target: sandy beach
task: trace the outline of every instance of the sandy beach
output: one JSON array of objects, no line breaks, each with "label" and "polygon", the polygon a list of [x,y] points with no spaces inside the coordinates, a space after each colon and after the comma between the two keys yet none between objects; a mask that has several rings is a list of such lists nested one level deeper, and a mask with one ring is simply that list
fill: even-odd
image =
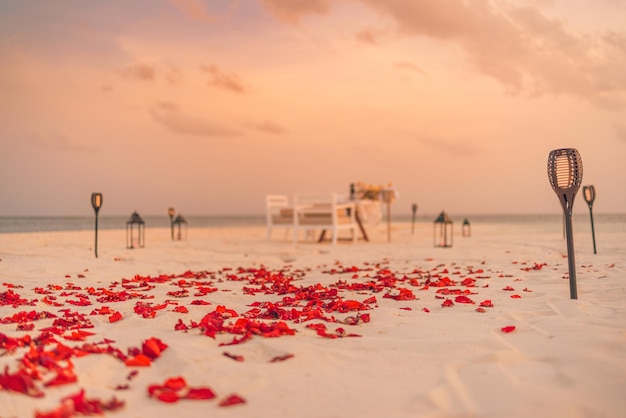
[{"label": "sandy beach", "polygon": [[[0,418],[66,418],[99,415],[114,418],[626,418],[626,0],[302,0],[4,1],[0,6]],[[370,240],[318,242],[320,224],[335,238],[365,224]],[[127,249],[125,226],[145,226],[145,247]],[[434,226],[450,227],[455,222],[452,247],[435,248]],[[172,240],[171,226],[188,226],[186,240]],[[294,244],[282,227],[297,225],[302,238]],[[471,222],[471,237],[461,235],[465,217]],[[277,226],[271,240],[266,239],[266,222]],[[591,235],[595,215],[596,255]],[[576,272],[576,292],[569,273]]]},{"label": "sandy beach", "polygon": [[370,228],[370,242],[331,244],[311,242],[290,243],[279,230],[269,242],[264,227],[190,228],[186,241],[171,241],[168,229],[147,229],[145,249],[125,249],[125,230],[100,230],[98,259],[93,254],[94,231],[0,234],[0,383],[0,417],[79,416],[100,410],[112,417],[216,416],[223,417],[620,417],[626,408],[626,284],[626,232],[598,230],[598,255],[593,254],[591,239],[583,227],[575,234],[578,300],[570,300],[565,243],[558,224],[548,231],[513,225],[473,225],[472,236],[464,239],[457,228],[453,248],[434,248],[431,223],[418,223],[413,235],[408,224],[395,223],[388,243],[385,224]]}]

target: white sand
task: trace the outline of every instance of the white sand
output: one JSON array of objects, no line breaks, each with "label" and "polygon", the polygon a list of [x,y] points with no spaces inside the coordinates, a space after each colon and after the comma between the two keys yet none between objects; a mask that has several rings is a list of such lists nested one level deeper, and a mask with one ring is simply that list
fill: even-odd
[{"label": "white sand", "polygon": [[[0,389],[0,417],[30,417],[59,408],[61,398],[84,389],[87,398],[123,400],[126,406],[106,415],[114,417],[418,417],[621,417],[626,409],[626,233],[597,233],[598,255],[593,254],[590,237],[579,232],[576,237],[578,300],[570,300],[565,243],[557,225],[553,231],[536,231],[508,225],[473,226],[472,237],[463,239],[457,232],[453,248],[441,249],[432,246],[432,224],[418,224],[413,236],[407,224],[395,224],[391,243],[387,243],[385,225],[370,229],[371,243],[301,243],[294,247],[279,230],[271,242],[265,241],[265,228],[189,229],[188,241],[172,242],[167,229],[148,229],[145,249],[125,249],[125,231],[99,231],[99,259],[93,256],[93,231],[0,235],[0,294],[9,291],[8,284],[21,286],[12,290],[26,300],[38,299],[34,306],[0,306],[0,319],[22,311],[50,312],[62,317],[62,309],[86,314],[105,306],[121,313],[124,319],[110,324],[107,315],[86,316],[94,324],[86,341],[114,340],[113,346],[124,352],[154,336],[169,346],[149,367],[129,367],[109,354],[92,354],[71,359],[78,382],[54,387],[42,386],[55,375],[45,371],[36,385],[46,393],[40,399]],[[289,295],[243,293],[243,287],[257,287],[245,281],[227,280],[225,268],[262,268],[295,276],[294,286],[364,283],[382,276],[408,279],[382,291],[338,291],[340,299],[362,302],[375,295],[376,301],[367,312],[372,320],[352,326],[315,320],[297,323],[285,321],[297,334],[271,338],[256,336],[238,345],[218,346],[233,339],[231,333],[210,338],[194,328],[186,333],[173,330],[179,318],[187,325],[222,305],[243,315],[253,302],[278,301]],[[166,293],[181,290],[174,279],[143,292],[155,298],[140,300],[158,305],[166,300],[174,301],[150,320],[133,312],[138,299],[100,304],[86,289],[113,289],[110,284],[138,276],[178,275],[187,271],[212,273],[210,285],[219,289],[203,296],[174,297]],[[169,404],[147,396],[147,387],[177,376],[182,376],[191,387],[210,387],[218,397],[211,400],[183,400]],[[476,292],[467,296],[476,303],[443,307],[436,288],[422,289],[428,273],[458,282],[447,289]],[[42,318],[31,331],[17,331],[15,322],[0,324],[0,333],[11,337],[36,336],[55,320]],[[339,327],[362,337],[329,339],[319,336],[305,325],[324,323],[331,334]],[[27,349],[21,348],[0,357],[0,371],[16,372]],[[34,289],[54,284],[68,288],[70,282],[74,289],[52,291],[61,307],[48,305]],[[388,292],[397,296],[400,287],[411,290],[416,300],[397,300],[382,297]],[[241,396],[246,403],[222,408],[218,404],[232,393]],[[68,303],[83,293],[92,305],[78,306]],[[328,270],[356,266],[360,271],[328,275]],[[341,320],[358,312],[330,312],[325,315]],[[85,343],[56,337],[71,348]],[[476,279],[475,288],[460,285],[465,278]],[[276,363],[269,360],[289,353],[294,357]],[[491,300],[494,306],[475,311],[484,300]],[[235,361],[222,353],[243,356],[243,361]],[[176,306],[186,306],[188,313],[173,312]],[[500,330],[508,325],[516,328],[508,334]],[[191,305],[202,298],[211,305]],[[139,370],[135,378],[127,379],[132,370]],[[411,286],[410,279],[418,279],[420,286]],[[115,390],[124,383],[129,389]],[[454,300],[456,295],[442,296]]]}]

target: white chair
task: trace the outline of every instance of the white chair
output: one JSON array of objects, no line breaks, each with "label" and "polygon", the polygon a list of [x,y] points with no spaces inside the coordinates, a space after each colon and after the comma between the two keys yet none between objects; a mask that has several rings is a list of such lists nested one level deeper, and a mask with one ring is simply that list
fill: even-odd
[{"label": "white chair", "polygon": [[294,224],[294,209],[289,205],[289,201],[287,195],[267,195],[266,200],[267,235],[267,240],[271,239],[271,233],[273,228],[280,227],[285,228],[285,236],[286,238],[290,228],[292,228]]},{"label": "white chair", "polygon": [[344,230],[351,231],[352,237],[352,241],[356,242],[358,225],[355,218],[356,208],[354,202],[350,202],[340,198],[338,194],[329,194],[309,193],[307,194],[296,194],[294,197],[294,226],[293,237],[294,243],[297,243],[299,231],[302,230],[308,232],[319,230],[323,230],[322,238],[326,230],[330,230],[332,244],[337,244],[339,233]]}]

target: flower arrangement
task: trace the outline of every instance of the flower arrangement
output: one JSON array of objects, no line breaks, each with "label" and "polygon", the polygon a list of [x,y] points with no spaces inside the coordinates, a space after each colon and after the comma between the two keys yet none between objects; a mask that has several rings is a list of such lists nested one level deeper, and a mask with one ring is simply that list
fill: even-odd
[{"label": "flower arrangement", "polygon": [[392,185],[390,182],[386,185],[377,185],[369,184],[362,182],[356,182],[354,189],[354,196],[356,199],[367,200],[376,200],[374,201],[382,200],[383,196],[383,191],[392,189]]}]

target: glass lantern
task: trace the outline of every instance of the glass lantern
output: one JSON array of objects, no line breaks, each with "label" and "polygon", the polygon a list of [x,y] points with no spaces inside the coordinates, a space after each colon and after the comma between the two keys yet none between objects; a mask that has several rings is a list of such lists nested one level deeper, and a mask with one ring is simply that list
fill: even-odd
[{"label": "glass lantern", "polygon": [[137,212],[133,212],[130,218],[126,223],[126,238],[127,248],[132,249],[138,247],[143,248],[145,244],[145,223]]},{"label": "glass lantern", "polygon": [[462,229],[462,236],[465,237],[470,237],[471,235],[471,227],[470,223],[467,218],[465,220],[464,218]]},{"label": "glass lantern", "polygon": [[449,216],[444,212],[442,211],[439,216],[435,219],[434,224],[434,247],[452,247],[453,241],[453,222]]}]

